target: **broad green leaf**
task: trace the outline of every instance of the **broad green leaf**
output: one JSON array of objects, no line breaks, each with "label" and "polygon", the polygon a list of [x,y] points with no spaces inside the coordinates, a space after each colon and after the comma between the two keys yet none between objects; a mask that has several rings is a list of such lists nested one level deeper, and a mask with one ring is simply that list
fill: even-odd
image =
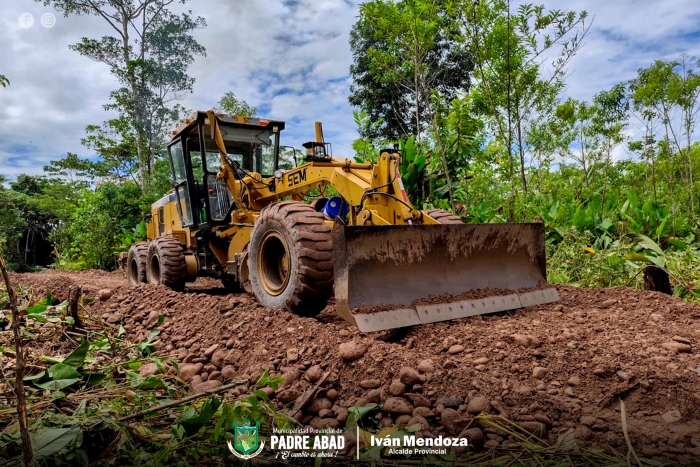
[{"label": "broad green leaf", "polygon": [[141,389],[147,390],[164,389],[167,387],[163,380],[155,375],[150,375],[141,382],[134,387]]},{"label": "broad green leaf", "polygon": [[621,215],[625,216],[626,215],[630,205],[630,199],[626,200],[622,207],[620,211]]},{"label": "broad green leaf", "polygon": [[33,381],[41,379],[45,377],[48,377],[48,375],[46,371],[44,371],[39,373],[28,377],[26,376],[22,379],[25,381]]},{"label": "broad green leaf", "polygon": [[26,309],[27,313],[32,314],[38,314],[46,312],[48,308],[46,305],[36,305],[29,307]]},{"label": "broad green leaf", "polygon": [[48,368],[47,372],[50,377],[55,380],[73,378],[81,378],[82,376],[76,370],[73,366],[68,365],[64,363],[57,363]]},{"label": "broad green leaf", "polygon": [[103,373],[88,373],[82,375],[87,378],[86,380],[86,384],[89,385],[94,385],[100,382],[105,378],[107,377],[107,375]]},{"label": "broad green leaf", "polygon": [[631,253],[627,255],[624,258],[630,261],[641,262],[652,264],[654,263],[649,257],[643,254],[639,253]]},{"label": "broad green leaf", "polygon": [[68,315],[65,319],[66,323],[71,324],[69,325],[74,325],[75,323],[75,319],[73,317],[69,316]]},{"label": "broad green leaf", "polygon": [[73,367],[78,368],[83,365],[87,352],[89,348],[89,343],[87,340],[83,340],[78,348],[65,358],[62,363]]},{"label": "broad green leaf", "polygon": [[81,430],[78,426],[74,426],[69,428],[50,428],[39,433],[30,435],[33,453],[34,457],[46,457],[54,455],[66,447],[80,434]]},{"label": "broad green leaf", "polygon": [[346,428],[354,428],[358,421],[368,414],[372,412],[377,410],[379,406],[377,403],[372,405],[353,407],[348,408],[348,417],[346,421]]},{"label": "broad green leaf", "polygon": [[636,234],[636,238],[638,239],[638,243],[641,247],[646,249],[651,250],[659,255],[663,255],[664,253],[660,246],[650,238],[642,234]]},{"label": "broad green leaf", "polygon": [[255,385],[258,387],[262,387],[266,386],[269,378],[269,373],[267,369],[264,369],[263,375],[258,380]]},{"label": "broad green leaf", "polygon": [[611,219],[610,218],[606,218],[597,226],[601,229],[605,231],[609,231],[612,226],[613,228],[613,223]]},{"label": "broad green leaf", "polygon": [[76,451],[76,455],[75,459],[78,463],[80,465],[88,465],[90,461],[87,452],[83,449],[78,449],[80,450]]},{"label": "broad green leaf", "polygon": [[74,367],[60,363],[53,365],[46,371],[51,379],[44,382],[35,382],[35,385],[44,389],[54,390],[60,390],[70,386],[75,383],[82,380],[82,375],[76,371]]},{"label": "broad green leaf", "polygon": [[201,412],[197,416],[195,409],[192,407],[188,408],[180,417],[177,422],[184,430],[189,437],[197,433],[202,427],[206,425],[211,418],[218,409],[221,404],[221,400],[212,395],[211,399],[207,400],[202,407]]},{"label": "broad green leaf", "polygon": [[667,242],[671,245],[680,250],[684,251],[688,249],[688,245],[685,243],[679,240],[675,239],[669,239]]},{"label": "broad green leaf", "polygon": [[661,237],[664,232],[665,228],[666,225],[670,217],[671,216],[665,216],[659,226],[657,227],[656,231],[656,235],[657,237]]}]

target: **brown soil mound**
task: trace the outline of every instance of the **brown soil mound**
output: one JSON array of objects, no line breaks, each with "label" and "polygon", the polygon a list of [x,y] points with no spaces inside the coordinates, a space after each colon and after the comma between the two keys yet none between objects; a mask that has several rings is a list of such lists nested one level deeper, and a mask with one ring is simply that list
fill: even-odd
[{"label": "brown soil mound", "polygon": [[[433,436],[441,433],[458,434],[480,410],[505,416],[525,428],[540,432],[553,444],[566,429],[575,429],[575,441],[582,447],[626,452],[620,421],[620,398],[626,402],[630,437],[637,452],[644,457],[682,465],[700,457],[700,353],[696,347],[700,336],[700,306],[656,293],[623,288],[591,290],[559,285],[560,303],[390,332],[363,335],[335,315],[332,303],[317,319],[302,318],[283,311],[261,307],[250,294],[226,294],[218,281],[200,279],[181,294],[159,286],[145,285],[129,288],[114,275],[89,277],[82,274],[42,274],[14,276],[15,280],[44,292],[54,276],[94,286],[112,281],[114,295],[93,305],[91,310],[112,324],[122,324],[134,341],[145,339],[163,313],[158,353],[181,360],[180,369],[193,386],[209,379],[224,380],[239,376],[257,378],[265,367],[288,381],[275,395],[279,407],[290,406],[328,370],[333,370],[310,404],[296,418],[315,427],[344,425],[347,407],[375,402],[385,404],[377,418],[384,424],[415,422],[414,416],[423,417],[429,424],[422,436]],[[485,447],[492,447],[508,441],[506,434],[485,428]]]},{"label": "brown soil mound", "polygon": [[20,284],[25,287],[32,287],[36,295],[42,295],[47,292],[51,292],[53,296],[62,301],[68,298],[69,289],[72,287],[81,286],[86,296],[95,296],[100,289],[109,289],[125,284],[124,274],[120,271],[108,272],[100,270],[70,271],[43,270],[42,272],[30,274],[22,274],[10,273],[10,278],[13,284]]}]

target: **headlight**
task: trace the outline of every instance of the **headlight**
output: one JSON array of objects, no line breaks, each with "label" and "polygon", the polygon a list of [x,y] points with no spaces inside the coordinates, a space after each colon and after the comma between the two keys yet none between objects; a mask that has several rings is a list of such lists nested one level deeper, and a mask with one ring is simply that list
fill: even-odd
[{"label": "headlight", "polygon": [[275,171],[273,175],[274,175],[275,178],[280,179],[283,177],[284,173],[284,171],[279,169]]}]

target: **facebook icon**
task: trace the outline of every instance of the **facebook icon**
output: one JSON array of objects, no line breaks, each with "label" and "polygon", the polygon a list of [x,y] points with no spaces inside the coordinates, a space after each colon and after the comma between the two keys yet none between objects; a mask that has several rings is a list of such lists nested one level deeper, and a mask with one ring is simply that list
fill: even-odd
[{"label": "facebook icon", "polygon": [[19,23],[22,28],[27,28],[27,29],[33,26],[34,22],[34,16],[29,13],[23,13],[19,18]]}]

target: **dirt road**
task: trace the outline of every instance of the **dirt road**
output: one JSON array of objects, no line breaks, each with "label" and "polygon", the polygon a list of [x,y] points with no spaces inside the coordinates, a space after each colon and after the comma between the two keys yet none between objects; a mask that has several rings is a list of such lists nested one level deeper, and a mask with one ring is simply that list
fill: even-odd
[{"label": "dirt road", "polygon": [[[553,443],[571,429],[578,447],[626,452],[620,421],[620,399],[626,402],[630,436],[637,453],[646,458],[681,464],[700,459],[700,306],[659,294],[623,288],[592,290],[560,286],[561,303],[385,333],[363,335],[334,315],[332,303],[317,319],[303,319],[283,311],[260,307],[251,295],[227,295],[216,280],[199,280],[182,293],[146,284],[129,289],[117,273],[92,272],[70,273],[48,271],[37,274],[13,275],[13,279],[42,293],[48,291],[65,298],[69,285],[82,285],[88,294],[96,294],[99,289],[110,289],[112,297],[95,303],[91,309],[109,323],[123,324],[132,340],[143,340],[162,314],[160,353],[181,362],[180,371],[195,389],[206,381],[223,381],[241,375],[255,379],[266,368],[288,380],[274,396],[280,408],[293,402],[328,370],[332,373],[309,406],[297,416],[302,423],[314,426],[344,426],[348,406],[382,402],[381,424],[424,422],[423,437],[442,433],[459,434],[476,413],[485,412],[502,415]],[[471,441],[489,448],[508,442],[508,436],[482,426],[470,433]]]}]

